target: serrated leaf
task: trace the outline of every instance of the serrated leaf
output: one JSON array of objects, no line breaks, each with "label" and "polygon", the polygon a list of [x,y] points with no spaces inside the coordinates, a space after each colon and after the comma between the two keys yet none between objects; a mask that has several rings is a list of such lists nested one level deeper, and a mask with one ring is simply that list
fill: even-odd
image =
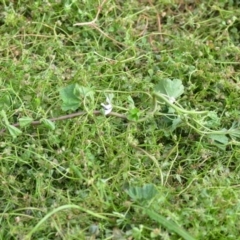
[{"label": "serrated leaf", "polygon": [[177,79],[173,79],[173,80],[166,78],[168,79],[163,79],[159,81],[159,83],[155,85],[155,91],[160,92],[162,94],[166,95],[170,98],[175,99],[177,98],[184,93],[184,87],[181,80]]},{"label": "serrated leaf", "polygon": [[45,126],[51,130],[55,130],[55,125],[53,121],[52,123],[52,121],[48,119],[42,118],[41,121]]},{"label": "serrated leaf", "polygon": [[33,121],[33,119],[29,117],[21,117],[23,118],[19,118],[19,123],[21,128],[22,127],[29,126]]},{"label": "serrated leaf", "polygon": [[61,107],[63,111],[67,111],[70,110],[74,111],[78,109],[79,108],[81,103],[79,99],[74,93],[76,85],[77,84],[72,84],[60,89],[60,97],[63,102]]},{"label": "serrated leaf", "polygon": [[7,125],[7,128],[9,132],[14,139],[18,136],[22,134],[22,131],[16,127],[11,125]]}]

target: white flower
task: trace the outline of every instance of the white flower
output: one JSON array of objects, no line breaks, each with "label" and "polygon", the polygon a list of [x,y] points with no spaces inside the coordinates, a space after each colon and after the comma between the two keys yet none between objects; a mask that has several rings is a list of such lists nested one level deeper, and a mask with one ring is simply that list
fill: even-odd
[{"label": "white flower", "polygon": [[177,100],[173,97],[169,97],[170,104],[171,102],[172,104]]},{"label": "white flower", "polygon": [[113,107],[111,103],[111,101],[108,96],[107,98],[106,96],[106,100],[107,104],[103,104],[102,102],[101,106],[102,106],[104,110],[104,114],[107,115],[112,111]]}]

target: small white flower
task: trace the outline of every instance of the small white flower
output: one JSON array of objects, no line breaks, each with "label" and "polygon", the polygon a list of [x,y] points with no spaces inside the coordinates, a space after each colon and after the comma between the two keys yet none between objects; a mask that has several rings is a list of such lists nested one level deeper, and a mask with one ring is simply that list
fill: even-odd
[{"label": "small white flower", "polygon": [[170,104],[171,103],[173,103],[177,100],[173,97],[169,97]]},{"label": "small white flower", "polygon": [[106,96],[106,100],[107,104],[103,104],[102,102],[101,106],[102,106],[104,110],[104,114],[107,115],[112,111],[113,107],[111,103],[111,101],[108,96],[107,98]]}]

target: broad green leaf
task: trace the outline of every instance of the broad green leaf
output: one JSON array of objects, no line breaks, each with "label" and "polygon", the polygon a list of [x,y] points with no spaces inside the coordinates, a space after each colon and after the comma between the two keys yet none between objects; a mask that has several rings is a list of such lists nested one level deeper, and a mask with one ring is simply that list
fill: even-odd
[{"label": "broad green leaf", "polygon": [[223,134],[209,134],[208,137],[213,140],[223,144],[225,145],[228,144],[229,140],[227,136]]},{"label": "broad green leaf", "polygon": [[78,109],[80,106],[79,99],[78,101],[70,100],[67,102],[63,102],[61,107],[63,111],[67,111],[70,110],[74,111]]},{"label": "broad green leaf", "polygon": [[55,125],[53,121],[52,123],[52,121],[48,119],[42,118],[41,121],[45,126],[51,130],[55,130]]},{"label": "broad green leaf", "polygon": [[152,184],[145,184],[142,188],[142,193],[143,199],[150,200],[157,194],[157,191],[154,185]]},{"label": "broad green leaf", "polygon": [[195,238],[193,237],[185,230],[172,221],[166,219],[166,218],[150,209],[145,209],[145,213],[153,220],[157,222],[163,226],[169,231],[177,233],[180,236],[184,239],[187,240],[195,240]]},{"label": "broad green leaf", "polygon": [[128,195],[134,200],[136,201],[140,200],[151,200],[157,193],[157,191],[154,185],[152,184],[146,184],[142,187],[130,187],[127,191]]},{"label": "broad green leaf", "polygon": [[160,92],[162,94],[166,95],[170,98],[176,99],[177,98],[181,95],[183,94],[184,90],[184,86],[182,85],[182,81],[178,79],[173,79],[173,80],[166,78],[168,79],[163,79],[159,81],[159,83],[155,85],[155,91]]},{"label": "broad green leaf", "polygon": [[94,92],[92,88],[88,87],[81,86],[77,84],[75,84],[74,90],[73,92],[76,97],[78,97],[78,99],[83,99],[87,97],[89,97],[93,102],[94,98]]},{"label": "broad green leaf", "polygon": [[92,88],[81,86],[77,84],[72,84],[65,87],[60,90],[60,96],[63,102],[62,105],[62,110],[66,111],[70,110],[74,111],[78,109],[83,101],[84,100],[89,99],[92,101],[94,101],[94,92]]},{"label": "broad green leaf", "polygon": [[7,128],[12,137],[15,138],[23,133],[22,132],[22,131],[16,127],[11,125],[7,125]]},{"label": "broad green leaf", "polygon": [[207,118],[208,116],[207,120],[204,125],[207,127],[211,128],[215,128],[220,126],[221,122],[221,118],[219,118],[216,112],[212,111],[210,111],[209,113],[208,111]]},{"label": "broad green leaf", "polygon": [[79,108],[81,103],[79,99],[75,94],[74,92],[75,90],[76,84],[72,84],[60,89],[60,97],[63,102],[61,107],[63,111],[67,111],[70,110],[74,111],[78,109]]},{"label": "broad green leaf", "polygon": [[23,118],[19,118],[19,122],[21,128],[22,127],[28,126],[32,123],[33,119],[29,117],[21,117]]}]

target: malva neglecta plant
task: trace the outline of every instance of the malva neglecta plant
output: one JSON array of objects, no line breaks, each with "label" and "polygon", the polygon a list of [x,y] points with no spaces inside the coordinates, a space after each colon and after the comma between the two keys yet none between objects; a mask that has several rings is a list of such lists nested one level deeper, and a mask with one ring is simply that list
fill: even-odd
[{"label": "malva neglecta plant", "polygon": [[240,78],[240,68],[239,28],[240,8],[238,1],[182,1],[176,0],[154,1],[114,1],[106,0],[98,1],[21,1],[4,0],[0,5],[0,69],[0,196],[0,239],[89,239],[135,240],[148,239],[177,240],[181,239],[234,240],[240,237],[239,225],[240,193],[239,189],[240,163],[239,139],[240,135]]},{"label": "malva neglecta plant", "polygon": [[[144,112],[140,113],[140,110],[134,107],[134,112],[131,117],[132,109],[125,109],[126,112],[121,114],[115,113],[110,114],[117,117],[125,118],[135,122],[146,120],[155,114],[159,116],[161,115],[172,119],[172,130],[174,130],[180,125],[183,127],[190,127],[199,134],[213,140],[219,147],[223,148],[229,144],[234,144],[239,145],[240,129],[233,123],[230,129],[211,130],[208,126],[208,121],[213,119],[218,120],[218,116],[214,112],[204,111],[186,110],[176,102],[177,98],[181,96],[184,92],[184,87],[180,79],[169,80],[171,79],[162,79],[154,88],[151,98],[152,98],[152,106],[148,106],[153,109],[152,112],[145,113],[146,116],[141,119],[140,115],[144,115]],[[59,120],[64,120],[86,114],[101,114],[109,115],[112,111],[112,100],[114,95],[112,94],[106,97],[107,104],[102,103],[103,111],[100,110],[90,109],[97,104],[94,101],[94,89],[87,87],[80,86],[77,84],[72,84],[60,90],[60,95],[62,102],[62,111],[68,111],[70,110],[74,111],[82,108],[81,112],[58,117],[51,119],[43,119],[36,121],[28,117],[24,117],[20,118],[18,123],[11,125],[8,120],[4,111],[2,110],[1,114],[4,120],[6,128],[7,128],[14,139],[16,137],[22,133],[16,126],[25,127],[32,124],[36,125],[41,123],[53,130],[56,129],[53,122]],[[161,107],[165,103],[169,108],[167,113],[161,113]],[[109,94],[112,91],[108,90]]]},{"label": "malva neglecta plant", "polygon": [[[82,107],[82,111],[71,114],[58,117],[51,119],[42,119],[38,121],[34,121],[28,117],[21,118],[17,124],[11,125],[7,119],[5,112],[2,110],[1,114],[4,120],[7,129],[14,139],[23,132],[16,127],[26,127],[32,124],[36,125],[43,124],[51,130],[55,129],[54,121],[65,120],[75,117],[79,117],[83,115],[109,115],[122,118],[131,121],[139,122],[146,121],[150,118],[153,118],[155,115],[161,118],[163,116],[171,119],[170,131],[173,131],[179,127],[182,128],[190,128],[203,137],[206,137],[213,140],[213,143],[221,149],[225,149],[226,145],[233,144],[239,145],[240,129],[233,125],[230,129],[211,130],[208,126],[208,119],[212,120],[211,116],[218,118],[214,112],[204,111],[186,110],[176,101],[184,92],[184,87],[180,79],[162,79],[155,86],[152,92],[151,98],[152,100],[151,112],[142,112],[134,107],[134,111],[136,111],[140,114],[136,115],[134,112],[132,117],[131,114],[131,109],[125,109],[124,113],[119,113],[112,112],[113,106],[113,100],[114,94],[109,90],[106,99],[107,104],[102,103],[101,105],[104,109],[100,110],[91,109],[96,105],[94,96],[95,92],[94,88],[80,86],[77,84],[73,84],[63,88],[60,91],[60,95],[62,102],[62,111],[75,111]],[[180,236],[187,240],[195,239],[174,223],[169,221],[152,210],[148,208],[148,211],[143,205],[143,209],[149,217],[158,222],[169,230],[175,232]],[[132,187],[127,191],[131,198],[135,199],[141,203],[147,199],[151,200],[156,195],[156,191],[153,185],[147,185],[142,188],[144,189]],[[52,215],[56,210],[46,216],[29,234],[30,236],[38,229],[39,225]],[[168,108],[166,113],[161,112],[163,105],[167,105]],[[121,109],[121,112],[124,112],[122,107],[115,106],[116,109]],[[77,206],[67,206],[66,208],[70,207],[77,208]],[[158,168],[158,165],[154,159],[154,162]],[[95,236],[95,231],[91,234]],[[161,177],[163,185],[163,176]]]}]

